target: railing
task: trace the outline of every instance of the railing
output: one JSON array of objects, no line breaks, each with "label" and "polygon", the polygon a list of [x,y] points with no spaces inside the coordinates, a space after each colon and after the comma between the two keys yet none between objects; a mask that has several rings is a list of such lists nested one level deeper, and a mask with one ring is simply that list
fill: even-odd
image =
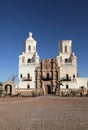
[{"label": "railing", "polygon": [[22,81],[32,81],[32,77],[28,78],[23,78]]},{"label": "railing", "polygon": [[46,76],[48,77],[42,77],[42,80],[49,81],[47,80],[52,80],[52,77],[50,77]]},{"label": "railing", "polygon": [[69,78],[64,77],[60,80],[63,81],[71,81],[71,80],[70,76]]},{"label": "railing", "polygon": [[24,64],[23,62],[22,66],[28,66],[37,65],[34,63],[28,63]]},{"label": "railing", "polygon": [[63,66],[72,66],[74,64],[70,63],[64,63],[59,65]]}]

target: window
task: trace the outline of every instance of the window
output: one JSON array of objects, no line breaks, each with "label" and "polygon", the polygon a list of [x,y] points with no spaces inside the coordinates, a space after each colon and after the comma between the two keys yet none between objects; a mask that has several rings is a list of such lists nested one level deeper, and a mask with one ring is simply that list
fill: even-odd
[{"label": "window", "polygon": [[27,88],[28,89],[30,89],[30,85],[28,83]]},{"label": "window", "polygon": [[68,63],[68,59],[65,59],[65,63]]},{"label": "window", "polygon": [[70,88],[69,87],[69,85],[66,85],[66,89]]},{"label": "window", "polygon": [[20,76],[21,79],[23,77],[21,73]]},{"label": "window", "polygon": [[47,73],[47,78],[49,78],[49,73]]},{"label": "window", "polygon": [[27,63],[31,63],[31,59],[28,59]]},{"label": "window", "polygon": [[31,46],[28,46],[28,50],[30,51],[31,50]]},{"label": "window", "polygon": [[82,89],[84,89],[83,85],[81,88]]},{"label": "window", "polygon": [[66,79],[68,80],[69,79],[69,75],[67,73],[66,75]]},{"label": "window", "polygon": [[65,46],[65,53],[67,53],[67,46]]},{"label": "window", "polygon": [[28,72],[27,77],[27,79],[30,79],[30,74]]},{"label": "window", "polygon": [[74,80],[75,76],[73,73],[73,78]]}]

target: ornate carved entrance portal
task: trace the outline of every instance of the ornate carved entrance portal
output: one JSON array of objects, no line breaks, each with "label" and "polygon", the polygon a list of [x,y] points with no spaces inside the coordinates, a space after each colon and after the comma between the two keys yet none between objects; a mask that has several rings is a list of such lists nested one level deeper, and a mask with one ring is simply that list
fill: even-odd
[{"label": "ornate carved entrance portal", "polygon": [[40,90],[42,88],[44,95],[50,94],[54,94],[55,93],[55,89],[58,85],[59,77],[60,77],[59,68],[57,64],[56,60],[52,59],[43,59],[40,63],[40,64],[37,69],[36,72],[36,86],[37,90]]}]

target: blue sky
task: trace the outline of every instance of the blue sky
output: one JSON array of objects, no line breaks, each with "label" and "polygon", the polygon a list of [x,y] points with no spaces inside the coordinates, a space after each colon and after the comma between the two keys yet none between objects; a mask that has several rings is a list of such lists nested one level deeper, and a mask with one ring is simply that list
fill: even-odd
[{"label": "blue sky", "polygon": [[24,49],[24,40],[28,37],[28,33],[32,31],[34,39],[37,40],[37,51],[40,56],[41,59],[46,58],[55,58],[58,54],[58,41],[61,40],[69,40],[69,39],[73,41],[73,50],[75,54],[78,58],[78,72],[80,77],[88,77],[88,59],[87,61],[88,52],[88,4],[87,0],[0,0],[0,81],[3,82],[11,78],[12,75],[17,75],[18,73],[18,58],[21,53]]}]

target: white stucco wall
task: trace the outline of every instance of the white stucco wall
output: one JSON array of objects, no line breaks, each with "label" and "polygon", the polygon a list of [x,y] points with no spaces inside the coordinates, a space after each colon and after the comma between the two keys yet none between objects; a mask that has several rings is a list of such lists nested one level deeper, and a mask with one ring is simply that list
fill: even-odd
[{"label": "white stucco wall", "polygon": [[88,89],[88,78],[77,78],[77,80],[75,81],[64,81],[62,82],[63,86],[60,87],[66,89],[66,85],[70,86],[68,87],[72,89],[77,89],[81,87],[83,87],[87,89]]},{"label": "white stucco wall", "polygon": [[63,79],[61,78],[66,77],[66,74],[70,75],[68,76],[72,78],[70,79],[73,80],[73,75],[75,75],[75,80],[77,77],[77,70],[75,66],[69,66],[71,65],[67,66],[61,66],[60,69],[60,78]]}]

